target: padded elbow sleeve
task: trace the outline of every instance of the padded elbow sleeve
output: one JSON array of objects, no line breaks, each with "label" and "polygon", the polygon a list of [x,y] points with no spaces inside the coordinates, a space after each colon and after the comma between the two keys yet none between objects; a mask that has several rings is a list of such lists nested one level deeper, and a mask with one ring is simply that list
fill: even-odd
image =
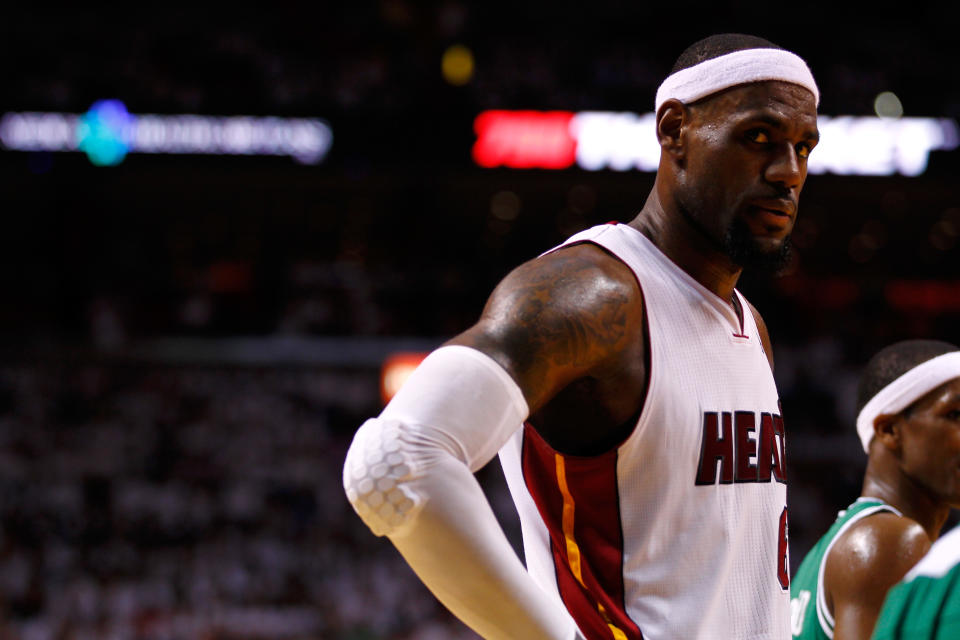
[{"label": "padded elbow sleeve", "polygon": [[365,422],[358,431],[348,453],[343,475],[344,487],[348,498],[358,514],[377,536],[389,534],[410,518],[424,500],[407,485],[414,476],[413,471],[415,465],[409,444],[404,443],[401,435],[402,425],[399,421],[374,418]]},{"label": "padded elbow sleeve", "polygon": [[446,346],[431,353],[411,376],[379,417],[366,421],[358,431],[348,452],[343,475],[344,489],[353,507],[376,535],[399,534],[416,516],[442,478],[433,477],[430,472],[441,458],[454,458],[474,472],[490,460],[527,417],[528,408],[520,389],[501,366],[481,352],[464,346]]}]

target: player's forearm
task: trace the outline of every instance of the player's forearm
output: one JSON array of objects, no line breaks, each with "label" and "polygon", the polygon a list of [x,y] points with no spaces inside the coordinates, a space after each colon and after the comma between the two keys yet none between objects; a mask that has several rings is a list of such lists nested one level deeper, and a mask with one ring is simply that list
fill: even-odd
[{"label": "player's forearm", "polygon": [[484,638],[497,639],[533,638],[570,639],[577,637],[574,623],[558,599],[550,596],[537,586],[512,549],[474,477],[461,463],[448,459],[436,465],[433,477],[421,481],[419,489],[429,493],[430,497],[410,531],[389,537],[424,583],[445,606]]},{"label": "player's forearm", "polygon": [[376,535],[388,535],[427,586],[458,616],[487,638],[574,638],[575,625],[557,598],[542,591],[517,559],[472,472],[486,464],[522,424],[528,410],[520,389],[500,365],[481,352],[463,345],[440,348],[422,363],[379,417],[367,421],[356,433],[344,466],[344,485],[349,501]]}]

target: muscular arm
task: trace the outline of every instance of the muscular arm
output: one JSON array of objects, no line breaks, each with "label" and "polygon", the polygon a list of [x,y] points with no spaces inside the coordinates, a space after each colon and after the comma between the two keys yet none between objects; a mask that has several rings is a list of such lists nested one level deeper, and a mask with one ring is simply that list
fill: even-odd
[{"label": "muscular arm", "polygon": [[866,640],[870,638],[887,592],[929,550],[930,542],[921,526],[911,520],[889,513],[879,513],[856,524],[837,541],[827,558],[824,573],[825,596],[835,618],[834,640]]},{"label": "muscular arm", "polygon": [[[629,367],[642,367],[646,348],[643,327],[642,297],[632,271],[624,264],[595,245],[585,244],[562,249],[521,266],[508,276],[493,292],[478,323],[448,343],[468,346],[485,353],[499,363],[517,383],[533,415],[571,382],[583,378],[610,379],[628,375]],[[642,399],[626,394],[602,410],[616,421],[632,416]],[[542,433],[549,442],[553,433]],[[570,441],[570,434],[563,434],[563,440]]]},{"label": "muscular arm", "polygon": [[574,638],[575,625],[557,598],[542,591],[516,557],[472,473],[484,465],[511,436],[531,410],[541,408],[569,383],[583,377],[615,377],[626,348],[637,349],[637,331],[642,336],[639,290],[628,268],[595,246],[583,245],[560,250],[519,267],[495,289],[478,324],[445,345],[456,348],[431,353],[378,418],[364,423],[353,441],[344,469],[344,487],[353,505],[375,533],[387,535],[428,588],[455,614],[486,638]]}]

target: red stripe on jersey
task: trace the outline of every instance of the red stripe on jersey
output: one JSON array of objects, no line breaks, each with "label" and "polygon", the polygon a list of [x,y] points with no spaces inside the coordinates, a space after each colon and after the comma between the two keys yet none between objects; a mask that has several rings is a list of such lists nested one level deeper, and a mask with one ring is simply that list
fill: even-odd
[{"label": "red stripe on jersey", "polygon": [[642,640],[640,628],[626,615],[622,566],[623,560],[623,542],[616,471],[617,450],[592,457],[564,456],[550,447],[528,422],[524,428],[522,467],[526,485],[549,532],[560,595],[580,629],[591,639]]}]

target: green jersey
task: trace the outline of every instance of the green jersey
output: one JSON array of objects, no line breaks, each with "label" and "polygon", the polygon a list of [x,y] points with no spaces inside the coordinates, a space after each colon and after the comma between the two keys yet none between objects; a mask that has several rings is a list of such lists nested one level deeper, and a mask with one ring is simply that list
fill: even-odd
[{"label": "green jersey", "polygon": [[919,563],[909,571],[901,582],[889,591],[873,634],[874,640],[955,640],[960,637],[960,525],[937,541]]},{"label": "green jersey", "polygon": [[819,540],[805,557],[791,583],[791,629],[793,637],[803,640],[829,640],[833,638],[834,618],[827,606],[823,586],[823,577],[826,558],[835,542],[850,526],[864,518],[882,511],[887,511],[901,515],[897,510],[878,499],[861,497],[846,509],[839,512],[836,520],[823,537]]}]

